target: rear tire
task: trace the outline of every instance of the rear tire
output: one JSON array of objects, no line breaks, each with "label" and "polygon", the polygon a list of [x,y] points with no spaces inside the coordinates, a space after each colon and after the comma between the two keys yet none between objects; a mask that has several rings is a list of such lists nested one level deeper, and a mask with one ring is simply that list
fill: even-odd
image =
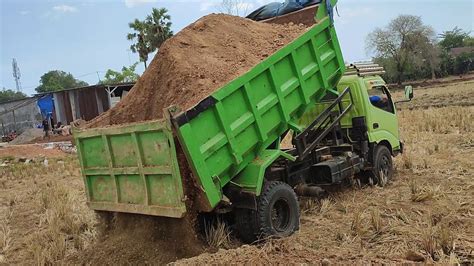
[{"label": "rear tire", "polygon": [[272,237],[280,238],[289,236],[299,229],[299,216],[300,216],[298,200],[294,190],[286,183],[278,181],[272,181],[265,184],[262,192],[257,201],[257,211],[246,209],[237,209],[235,213],[236,215],[237,231],[243,242],[251,243],[257,240]]}]

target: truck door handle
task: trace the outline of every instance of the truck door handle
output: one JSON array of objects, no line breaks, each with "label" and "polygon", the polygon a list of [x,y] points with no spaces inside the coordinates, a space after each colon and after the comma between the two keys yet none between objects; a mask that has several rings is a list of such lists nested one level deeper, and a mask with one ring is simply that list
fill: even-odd
[{"label": "truck door handle", "polygon": [[379,128],[379,124],[377,123],[373,123],[373,128],[375,129]]}]

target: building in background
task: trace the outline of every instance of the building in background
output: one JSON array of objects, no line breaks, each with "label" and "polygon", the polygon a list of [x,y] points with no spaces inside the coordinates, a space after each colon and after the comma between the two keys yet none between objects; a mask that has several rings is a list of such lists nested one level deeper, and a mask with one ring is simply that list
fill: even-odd
[{"label": "building in background", "polygon": [[92,119],[109,109],[122,99],[132,88],[135,83],[121,83],[123,84],[101,85],[95,85],[68,89],[54,92],[39,94],[29,98],[19,100],[0,103],[0,124],[3,136],[4,135],[14,130],[20,135],[25,129],[35,127],[41,123],[42,119],[51,114],[55,123],[60,122],[65,126],[75,120],[82,119],[87,121]]},{"label": "building in background", "polygon": [[42,118],[41,114],[37,105],[37,102],[40,97],[32,97],[0,103],[0,130],[2,135],[6,135],[12,131],[16,131],[21,134],[26,128],[31,128],[35,127],[38,122],[41,122]]}]

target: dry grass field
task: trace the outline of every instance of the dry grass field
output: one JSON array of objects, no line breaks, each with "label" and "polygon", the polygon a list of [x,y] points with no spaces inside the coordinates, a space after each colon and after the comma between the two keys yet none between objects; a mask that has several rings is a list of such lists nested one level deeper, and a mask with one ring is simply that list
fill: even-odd
[{"label": "dry grass field", "polygon": [[[208,252],[192,258],[178,260],[176,264],[189,263],[195,264],[264,263],[369,263],[397,263],[414,261],[445,264],[474,264],[474,80],[428,88],[415,89],[415,98],[411,103],[401,103],[399,113],[401,134],[406,146],[406,152],[395,159],[396,173],[394,180],[384,187],[356,186],[344,188],[321,201],[302,199],[303,210],[300,231],[286,239],[271,240],[255,245],[239,245],[224,223],[206,231],[203,238],[213,252]],[[76,156],[66,154],[61,157],[48,158],[48,164],[42,158],[30,163],[14,162],[0,168],[0,264],[43,264],[76,262],[82,253],[96,243],[99,233],[95,214],[86,207],[83,185]],[[6,155],[2,160],[16,161]],[[395,92],[395,97],[401,98],[401,92]]]}]

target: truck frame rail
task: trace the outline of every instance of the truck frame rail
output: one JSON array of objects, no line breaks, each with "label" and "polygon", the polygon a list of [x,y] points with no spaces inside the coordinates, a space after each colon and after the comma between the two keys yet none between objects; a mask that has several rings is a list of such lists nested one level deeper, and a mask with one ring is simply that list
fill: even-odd
[{"label": "truck frame rail", "polygon": [[[306,129],[294,137],[294,142],[298,155],[298,159],[302,160],[308,156],[328,134],[332,132],[334,143],[338,142],[336,131],[337,128],[340,128],[340,122],[344,115],[349,112],[353,105],[352,94],[350,88],[348,87],[321,113],[314,120]],[[348,93],[350,97],[350,103],[343,109],[342,103],[343,99]]]}]

